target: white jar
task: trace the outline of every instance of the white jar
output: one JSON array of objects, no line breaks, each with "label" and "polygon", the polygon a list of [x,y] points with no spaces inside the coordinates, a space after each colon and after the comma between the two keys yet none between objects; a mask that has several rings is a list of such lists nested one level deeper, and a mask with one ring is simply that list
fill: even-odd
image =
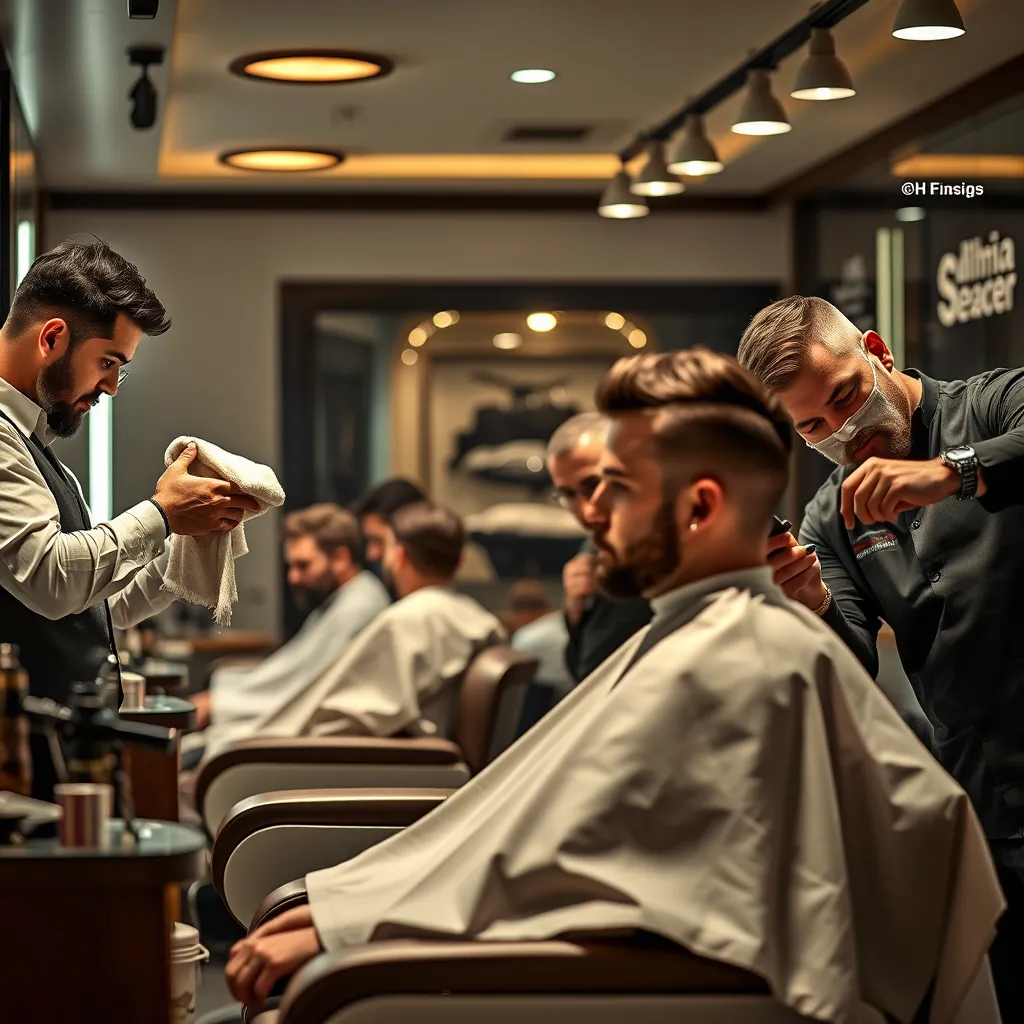
[{"label": "white jar", "polygon": [[176,922],[174,928],[171,943],[171,1024],[191,1024],[195,1017],[197,978],[197,965],[209,959],[209,953],[199,942],[199,933],[197,929],[181,922]]}]

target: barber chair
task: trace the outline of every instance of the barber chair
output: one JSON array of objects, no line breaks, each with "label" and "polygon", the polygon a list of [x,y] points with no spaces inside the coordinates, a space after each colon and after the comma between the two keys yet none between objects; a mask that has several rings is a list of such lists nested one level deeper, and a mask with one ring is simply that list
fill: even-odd
[{"label": "barber chair", "polygon": [[271,792],[329,789],[456,789],[513,742],[525,694],[537,668],[537,660],[500,644],[481,651],[468,666],[459,693],[453,741],[434,738],[380,738],[348,736],[331,738],[255,739],[233,743],[203,765],[196,783],[195,805],[210,835],[215,837],[232,808],[248,798]]}]

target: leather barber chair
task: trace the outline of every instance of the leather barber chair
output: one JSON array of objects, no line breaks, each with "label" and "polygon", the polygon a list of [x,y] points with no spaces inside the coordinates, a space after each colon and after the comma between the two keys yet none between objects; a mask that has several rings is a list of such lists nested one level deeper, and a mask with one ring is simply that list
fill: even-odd
[{"label": "leather barber chair", "polygon": [[245,740],[231,745],[202,765],[196,785],[196,807],[210,835],[215,837],[228,814],[239,802],[264,793],[298,790],[378,788],[457,788],[513,741],[525,694],[536,670],[537,660],[500,644],[481,651],[469,665],[460,687],[453,741],[435,738],[390,738],[352,737]]},{"label": "leather barber chair", "polygon": [[[454,789],[450,786],[417,787],[360,787],[343,789],[278,791],[251,797],[234,806],[220,826],[212,849],[212,878],[223,903],[239,924],[248,925],[254,911],[267,894],[291,880],[347,860],[416,821],[444,800]],[[517,725],[524,695],[535,672],[536,660],[502,647],[493,647],[475,659],[463,682],[457,719],[459,750],[468,768],[477,773],[509,745]],[[417,741],[378,741],[385,743]]]}]

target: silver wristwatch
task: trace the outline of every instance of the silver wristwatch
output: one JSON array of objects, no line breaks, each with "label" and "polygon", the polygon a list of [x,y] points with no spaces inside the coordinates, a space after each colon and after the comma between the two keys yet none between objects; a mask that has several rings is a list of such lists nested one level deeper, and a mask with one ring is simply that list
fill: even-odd
[{"label": "silver wristwatch", "polygon": [[977,456],[973,448],[967,445],[963,445],[949,449],[940,456],[943,464],[956,470],[960,477],[961,484],[957,499],[966,500],[974,498],[977,492],[979,477],[979,465]]}]

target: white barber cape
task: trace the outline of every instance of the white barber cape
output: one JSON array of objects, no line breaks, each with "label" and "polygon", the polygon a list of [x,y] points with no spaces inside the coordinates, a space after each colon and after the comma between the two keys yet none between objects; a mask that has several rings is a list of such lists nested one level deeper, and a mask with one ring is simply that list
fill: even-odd
[{"label": "white barber cape", "polygon": [[443,586],[427,586],[399,600],[384,611],[349,645],[343,656],[304,689],[284,700],[254,725],[251,735],[273,737],[318,736],[349,734],[388,737],[405,730],[425,735],[448,736],[458,696],[457,685],[473,657],[483,648],[501,641],[505,634],[499,620],[472,599]]},{"label": "white barber cape", "polygon": [[371,573],[363,571],[341,586],[318,608],[312,612],[292,639],[256,666],[245,668],[226,667],[215,672],[211,679],[211,725],[205,732],[205,742],[215,741],[218,731],[231,732],[239,723],[256,722],[284,702],[289,701],[339,661],[348,645],[373,619],[390,605],[390,598],[382,583]]},{"label": "white barber cape", "polygon": [[850,1021],[870,1006],[908,1023],[935,981],[930,1024],[949,1024],[982,965],[1004,905],[985,840],[966,795],[921,745],[865,671],[828,627],[773,586],[770,570],[756,569],[714,577],[658,598],[648,641],[662,638],[631,665],[648,631],[636,635],[508,751],[423,820],[350,861],[306,877],[313,920],[327,950],[402,936],[515,940],[637,929],[662,935],[704,956],[736,964],[766,978],[777,998],[801,1014],[834,1022]]}]

